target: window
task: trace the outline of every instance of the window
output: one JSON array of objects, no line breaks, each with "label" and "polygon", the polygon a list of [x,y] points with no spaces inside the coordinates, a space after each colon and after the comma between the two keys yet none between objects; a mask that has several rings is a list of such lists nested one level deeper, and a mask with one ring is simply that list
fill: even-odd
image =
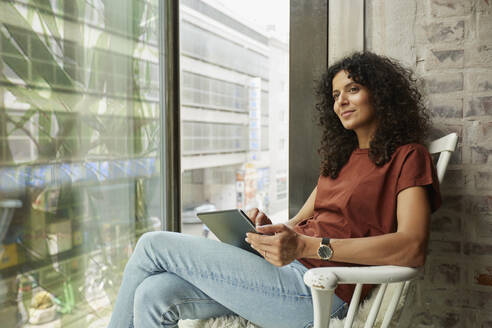
[{"label": "window", "polygon": [[280,110],[279,113],[279,118],[280,122],[284,122],[283,123],[287,121],[287,114],[286,110]]},{"label": "window", "polygon": [[[158,33],[160,17],[157,0],[137,0],[33,1],[14,0],[0,2],[0,165],[0,294],[2,328],[41,324],[38,318],[54,310],[53,299],[59,303],[61,313],[49,321],[50,326],[88,327],[109,316],[125,265],[138,237],[146,231],[162,229],[160,207],[159,159],[160,109],[159,96],[163,89],[159,81]],[[33,299],[41,296],[44,291],[50,296],[43,305],[34,308],[35,316],[28,313]]]},{"label": "window", "polygon": [[[222,5],[214,1],[196,0],[180,0],[181,24],[180,28],[181,60],[181,91],[182,207],[182,229],[184,233],[199,234],[213,237],[197,218],[195,213],[200,209],[222,209],[259,207],[274,219],[287,217],[286,174],[281,192],[276,189],[275,171],[287,172],[287,147],[277,149],[281,140],[287,140],[288,129],[286,120],[278,120],[288,106],[288,93],[284,90],[288,82],[288,36],[275,34],[265,28],[255,27],[250,22],[264,11],[265,17],[264,26],[280,23],[271,20],[278,16],[278,12],[266,12],[262,1],[221,1]],[[288,21],[289,1],[283,1],[284,21]],[[199,183],[189,178],[198,172],[204,176]]]},{"label": "window", "polygon": [[200,122],[185,122],[182,123],[182,154],[185,156],[205,154],[214,154],[236,152],[244,152],[247,148],[246,138],[247,132],[247,125]]},{"label": "window", "polygon": [[244,112],[248,111],[248,90],[244,85],[221,80],[211,77],[204,76],[199,74],[183,71],[182,78],[182,96],[181,101],[184,106],[191,106],[221,110]]},{"label": "window", "polygon": [[286,140],[283,138],[282,137],[279,141],[279,149],[280,151],[284,151],[286,147]]},{"label": "window", "polygon": [[276,195],[277,199],[286,199],[287,197],[287,177],[286,172],[279,172],[277,173],[276,182]]}]

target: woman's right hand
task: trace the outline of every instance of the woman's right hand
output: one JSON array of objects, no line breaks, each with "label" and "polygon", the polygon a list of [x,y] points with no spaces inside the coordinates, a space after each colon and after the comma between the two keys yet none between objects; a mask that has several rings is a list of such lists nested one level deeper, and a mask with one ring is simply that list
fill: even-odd
[{"label": "woman's right hand", "polygon": [[256,226],[260,226],[265,225],[272,224],[272,221],[267,217],[265,213],[261,212],[258,208],[253,208],[246,213],[251,222]]}]

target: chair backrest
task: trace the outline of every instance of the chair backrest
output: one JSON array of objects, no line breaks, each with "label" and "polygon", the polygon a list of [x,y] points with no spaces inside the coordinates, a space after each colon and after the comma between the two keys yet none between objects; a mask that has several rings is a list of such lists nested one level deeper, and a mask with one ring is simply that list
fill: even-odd
[{"label": "chair backrest", "polygon": [[438,177],[439,182],[442,183],[452,152],[456,149],[458,139],[458,135],[455,133],[451,133],[447,135],[432,142],[428,145],[428,149],[429,153],[433,154],[440,153],[440,155],[436,166]]}]

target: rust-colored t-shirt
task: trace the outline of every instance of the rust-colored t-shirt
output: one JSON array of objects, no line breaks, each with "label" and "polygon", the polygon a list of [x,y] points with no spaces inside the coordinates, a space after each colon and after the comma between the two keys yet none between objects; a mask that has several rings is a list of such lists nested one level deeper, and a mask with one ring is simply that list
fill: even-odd
[{"label": "rust-colored t-shirt", "polygon": [[[427,186],[432,211],[436,210],[441,204],[437,175],[430,155],[425,147],[419,144],[413,143],[398,147],[392,156],[391,160],[382,166],[378,167],[369,159],[369,149],[355,149],[345,166],[341,170],[338,177],[334,179],[323,176],[319,177],[314,208],[314,216],[299,223],[295,228],[297,232],[308,236],[336,238],[352,238],[374,236],[395,232],[397,227],[396,213],[398,193],[404,189],[414,186]],[[303,258],[298,260],[308,268],[328,266],[348,266],[352,264]],[[339,297],[349,303],[356,285],[343,284],[338,286],[335,292]],[[372,286],[364,286],[362,296],[366,296]]]}]

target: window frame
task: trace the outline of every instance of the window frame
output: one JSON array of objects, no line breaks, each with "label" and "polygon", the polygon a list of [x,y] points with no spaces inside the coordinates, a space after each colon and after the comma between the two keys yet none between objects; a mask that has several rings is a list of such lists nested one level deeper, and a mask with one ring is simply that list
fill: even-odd
[{"label": "window frame", "polygon": [[169,231],[180,232],[181,228],[181,182],[180,123],[180,79],[179,18],[179,0],[171,0],[167,1],[159,0],[159,12],[162,16],[160,20],[159,37],[160,62],[159,70],[160,82],[164,87],[160,95],[161,114],[160,119],[160,147],[161,221],[164,230]]}]

